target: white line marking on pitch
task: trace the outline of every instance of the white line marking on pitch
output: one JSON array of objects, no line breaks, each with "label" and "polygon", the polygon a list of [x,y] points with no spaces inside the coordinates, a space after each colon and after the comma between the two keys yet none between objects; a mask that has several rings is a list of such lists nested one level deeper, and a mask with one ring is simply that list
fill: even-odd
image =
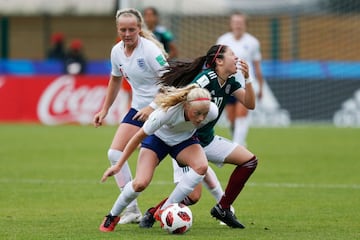
[{"label": "white line marking on pitch", "polygon": [[307,183],[309,184],[293,183],[248,183],[247,186],[264,187],[283,188],[312,188],[331,189],[360,189],[360,185],[358,184],[315,184]]},{"label": "white line marking on pitch", "polygon": [[[252,187],[258,187],[281,188],[305,188],[328,189],[360,189],[360,184],[318,184],[306,183],[308,184],[302,183],[257,183],[251,182],[246,185]],[[20,179],[0,178],[0,184],[11,184],[15,183],[32,184],[97,184],[101,181],[86,179],[51,179],[53,180],[45,179]],[[154,181],[150,184],[161,185],[169,185],[174,183],[169,181]]]}]

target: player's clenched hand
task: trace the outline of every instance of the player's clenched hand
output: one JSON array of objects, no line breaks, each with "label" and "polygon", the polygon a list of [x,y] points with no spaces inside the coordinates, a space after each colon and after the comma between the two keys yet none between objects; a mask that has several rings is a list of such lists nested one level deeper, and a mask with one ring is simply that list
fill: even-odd
[{"label": "player's clenched hand", "polygon": [[93,119],[93,125],[96,127],[98,127],[102,125],[103,120],[106,116],[107,115],[107,111],[103,110],[102,110],[96,114],[95,115]]},{"label": "player's clenched hand", "polygon": [[144,107],[144,108],[140,110],[134,115],[133,120],[136,120],[144,122],[148,119],[149,115],[155,110],[152,108],[153,107],[148,106]]},{"label": "player's clenched hand", "polygon": [[245,79],[249,78],[249,69],[248,65],[245,61],[241,60],[238,61],[238,65],[239,71],[240,69]]},{"label": "player's clenched hand", "polygon": [[108,168],[104,173],[101,179],[101,182],[105,182],[106,181],[108,177],[112,176],[119,172],[121,170],[117,167],[115,166],[111,166],[113,167]]}]

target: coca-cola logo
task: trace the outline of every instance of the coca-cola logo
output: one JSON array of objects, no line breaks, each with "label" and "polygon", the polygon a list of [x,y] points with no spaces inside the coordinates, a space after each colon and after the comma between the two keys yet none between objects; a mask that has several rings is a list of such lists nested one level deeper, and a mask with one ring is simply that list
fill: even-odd
[{"label": "coca-cola logo", "polygon": [[6,80],[2,77],[0,77],[0,88],[5,85]]},{"label": "coca-cola logo", "polygon": [[[74,76],[69,75],[65,75],[56,79],[45,89],[40,98],[38,103],[37,110],[38,118],[43,124],[54,125],[68,123],[73,123],[88,124],[92,123],[93,117],[101,108],[106,96],[107,89],[107,85],[100,85],[92,86],[84,85],[76,86],[76,80]],[[111,124],[117,124],[123,115],[126,107],[127,106],[126,101],[121,101],[119,97],[118,97],[113,104],[106,118],[106,123]]]}]

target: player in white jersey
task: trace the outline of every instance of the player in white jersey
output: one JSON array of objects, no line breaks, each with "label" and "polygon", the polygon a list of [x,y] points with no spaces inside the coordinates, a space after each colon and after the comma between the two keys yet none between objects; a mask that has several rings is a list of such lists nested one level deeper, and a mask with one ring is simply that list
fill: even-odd
[{"label": "player in white jersey", "polygon": [[[261,60],[260,43],[257,38],[247,32],[246,31],[246,15],[239,12],[231,14],[230,23],[231,32],[226,33],[219,37],[217,41],[218,44],[223,44],[228,46],[232,49],[236,56],[245,61],[249,64],[249,78],[253,83],[255,92],[256,92],[258,101],[262,98],[263,86],[264,82],[261,69]],[[228,118],[230,122],[233,136],[233,141],[241,145],[246,145],[246,138],[250,124],[248,114],[248,109],[245,107],[238,101],[234,98],[232,98],[226,108]],[[241,74],[237,73],[236,78],[240,81],[242,86],[245,86],[244,79]]]},{"label": "player in white jersey", "polygon": [[100,230],[106,232],[113,231],[117,223],[120,219],[118,216],[130,202],[137,198],[140,193],[149,185],[153,176],[155,169],[158,165],[168,154],[177,160],[180,165],[191,167],[190,171],[186,173],[170,195],[170,196],[164,204],[165,207],[172,203],[181,202],[203,179],[208,167],[207,159],[198,139],[193,136],[197,128],[201,127],[217,118],[218,114],[217,106],[211,102],[211,97],[209,92],[196,84],[192,84],[183,88],[165,87],[155,100],[159,108],[153,112],[143,126],[129,141],[124,150],[123,154],[115,165],[106,170],[101,181],[105,181],[108,177],[118,173],[125,162],[135,150],[139,143],[142,143],[139,154],[135,179],[126,185],[114,204],[110,212],[105,218],[103,222],[100,226]]},{"label": "player in white jersey", "polygon": [[[172,86],[183,86],[189,83],[195,83],[209,91],[213,102],[217,104],[219,111],[218,118],[198,129],[196,133],[209,161],[219,166],[226,164],[232,164],[236,166],[230,177],[226,187],[225,192],[223,192],[219,183],[216,183],[216,175],[209,172],[210,166],[204,180],[205,185],[210,189],[217,202],[210,212],[212,216],[233,228],[244,228],[231,210],[231,206],[241,192],[249,178],[256,169],[258,160],[256,156],[244,147],[230,141],[223,137],[215,135],[214,128],[230,96],[233,95],[249,109],[255,109],[255,94],[251,82],[248,78],[248,65],[243,61],[238,59],[230,48],[224,45],[214,45],[208,51],[206,55],[197,58],[191,62],[178,61],[173,63],[168,69],[169,69],[161,78],[162,82]],[[163,200],[155,206],[148,209],[141,220],[139,226],[146,228],[151,228],[159,216],[159,209],[163,209]],[[186,197],[192,201],[182,201],[183,204],[188,205],[195,204],[199,199],[201,195],[201,184],[199,188],[195,188],[193,192]],[[245,78],[245,89],[241,85],[233,76],[237,71],[241,71]],[[177,166],[174,173],[176,182],[182,183],[176,179],[183,175],[190,169],[187,167],[177,171]],[[210,183],[208,177],[212,178]]]},{"label": "player in white jersey", "polygon": [[[142,126],[145,121],[156,105],[151,105],[154,97],[158,91],[157,79],[162,75],[164,67],[168,65],[166,59],[166,54],[162,46],[144,26],[144,22],[141,13],[135,9],[122,9],[117,12],[116,17],[116,23],[118,35],[122,40],[113,47],[111,53],[111,75],[108,86],[106,98],[102,107],[101,111],[96,114],[93,121],[96,127],[101,126],[104,118],[105,118],[118,93],[121,83],[122,78],[126,78],[132,87],[133,95],[131,107],[119,126],[112,141],[108,154],[111,165],[115,165],[122,154],[127,142]],[[142,215],[135,199],[124,212],[120,223],[136,223],[140,221]],[[115,177],[118,186],[121,190],[132,179],[131,170],[126,162],[121,170]]]}]

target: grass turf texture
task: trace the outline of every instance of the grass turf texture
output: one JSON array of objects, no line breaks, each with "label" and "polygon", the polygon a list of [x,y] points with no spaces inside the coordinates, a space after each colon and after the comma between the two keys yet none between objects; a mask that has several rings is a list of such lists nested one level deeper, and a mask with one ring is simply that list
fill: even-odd
[{"label": "grass turf texture", "polygon": [[[234,204],[237,216],[246,227],[243,231],[222,226],[211,217],[209,211],[216,202],[205,188],[201,201],[197,204],[191,207],[194,218],[193,228],[182,237],[189,239],[302,239],[360,239],[360,129],[339,129],[332,127],[307,126],[275,129],[263,128],[251,129],[248,139],[249,149],[258,155],[260,160],[258,167],[240,196]],[[106,153],[116,128],[111,126],[105,126],[99,129],[88,126],[55,126],[1,124],[0,129],[0,239],[170,239],[169,235],[156,224],[153,229],[140,229],[137,224],[117,226],[114,233],[103,233],[98,230],[99,225],[110,209],[119,192],[112,178],[102,185],[99,179],[109,164]],[[171,162],[167,158],[158,168],[151,185],[138,198],[142,212],[169,194],[173,190]],[[233,167],[227,166],[221,169],[213,167],[224,187]],[[216,129],[219,134],[229,136],[228,129]],[[134,156],[130,161],[131,169],[135,171],[136,161]]]}]

